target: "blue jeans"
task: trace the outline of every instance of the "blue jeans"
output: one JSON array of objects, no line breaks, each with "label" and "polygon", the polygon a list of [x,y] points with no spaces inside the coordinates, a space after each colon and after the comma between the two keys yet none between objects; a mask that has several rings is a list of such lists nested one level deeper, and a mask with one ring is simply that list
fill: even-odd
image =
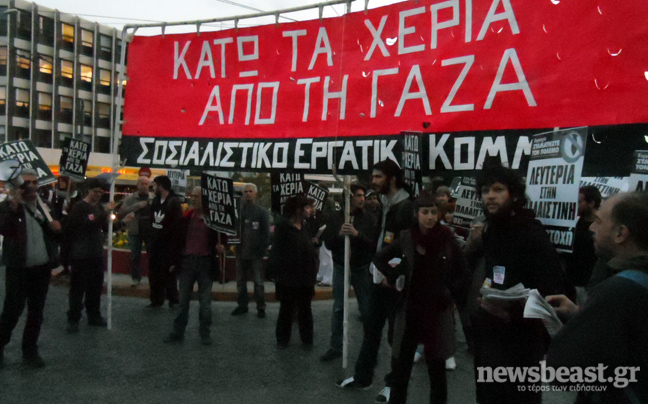
[{"label": "blue jeans", "polygon": [[146,241],[146,248],[148,252],[148,240],[138,234],[134,235],[128,234],[128,241],[130,249],[130,265],[131,276],[133,280],[141,280],[141,267],[140,267],[142,247],[142,243]]},{"label": "blue jeans", "polygon": [[209,336],[212,319],[211,306],[211,292],[213,282],[211,276],[211,265],[212,261],[209,256],[185,256],[182,260],[181,272],[178,274],[179,282],[179,310],[174,322],[174,333],[178,335],[183,335],[188,321],[189,314],[188,314],[194,283],[198,282],[199,319],[200,327],[199,331],[201,336]]},{"label": "blue jeans", "polygon": [[[331,334],[330,347],[337,350],[342,350],[343,346],[343,327],[344,305],[344,265],[334,264],[333,279],[333,295],[334,299],[331,326]],[[366,318],[369,295],[370,282],[369,265],[350,267],[350,283],[354,289],[360,313],[362,319]]]},{"label": "blue jeans", "polygon": [[252,271],[254,278],[254,298],[257,304],[257,310],[265,310],[264,280],[262,263],[263,265],[263,258],[253,259],[244,259],[236,257],[236,277],[238,297],[237,301],[239,307],[247,308],[249,300],[247,289],[247,281],[249,272]]}]

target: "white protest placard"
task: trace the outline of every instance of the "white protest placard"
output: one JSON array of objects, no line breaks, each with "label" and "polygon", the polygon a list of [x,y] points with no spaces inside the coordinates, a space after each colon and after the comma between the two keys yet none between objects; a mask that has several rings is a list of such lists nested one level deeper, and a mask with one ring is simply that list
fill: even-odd
[{"label": "white protest placard", "polygon": [[628,191],[648,191],[648,150],[636,150],[635,153],[635,159],[630,177],[628,183]]},{"label": "white protest placard", "polygon": [[476,180],[472,177],[455,177],[460,180],[456,183],[454,180],[452,190],[457,194],[456,205],[453,220],[453,224],[464,228],[469,229],[472,222],[475,217],[484,213],[483,212],[481,198],[477,197],[476,186]]},{"label": "white protest placard", "polygon": [[580,183],[580,187],[587,186],[595,186],[600,192],[603,199],[615,195],[620,192],[624,192],[628,190],[628,177],[581,177]]},{"label": "white protest placard", "polygon": [[532,141],[531,158],[528,169],[526,183],[529,200],[528,207],[534,211],[537,217],[543,224],[556,248],[561,251],[571,252],[573,248],[574,230],[577,221],[578,203],[578,193],[584,158],[587,133],[587,127],[559,130],[535,135]]},{"label": "white protest placard", "polygon": [[167,175],[171,181],[171,187],[174,192],[179,195],[182,196],[186,195],[186,188],[187,184],[188,170],[183,170],[169,169],[167,171]]}]

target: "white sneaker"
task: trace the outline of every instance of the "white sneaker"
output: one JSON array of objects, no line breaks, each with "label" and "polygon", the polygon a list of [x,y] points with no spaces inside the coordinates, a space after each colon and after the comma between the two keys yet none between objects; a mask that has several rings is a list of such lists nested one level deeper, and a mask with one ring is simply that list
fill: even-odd
[{"label": "white sneaker", "polygon": [[417,352],[416,351],[414,357],[413,362],[415,363],[419,363],[423,359],[423,355],[421,353]]},{"label": "white sneaker", "polygon": [[451,357],[447,359],[445,363],[445,369],[448,370],[455,370],[457,366],[454,357]]},{"label": "white sneaker", "polygon": [[375,400],[376,403],[388,403],[390,398],[391,388],[387,386],[385,386],[379,393]]}]

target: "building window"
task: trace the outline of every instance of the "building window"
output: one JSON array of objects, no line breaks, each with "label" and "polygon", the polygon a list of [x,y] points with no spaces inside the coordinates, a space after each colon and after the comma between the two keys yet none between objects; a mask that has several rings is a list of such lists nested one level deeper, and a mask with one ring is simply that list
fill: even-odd
[{"label": "building window", "polygon": [[101,93],[106,94],[110,94],[111,76],[112,78],[111,72],[108,70],[103,69],[99,69],[99,82],[98,91]]},{"label": "building window", "polygon": [[83,124],[86,126],[92,126],[92,101],[90,100],[79,100],[81,101],[81,105],[83,112]]},{"label": "building window", "polygon": [[69,87],[73,86],[74,73],[74,69],[72,61],[61,60],[61,79],[62,77],[61,83]]},{"label": "building window", "polygon": [[16,13],[17,19],[17,34],[16,32],[17,37],[23,39],[27,40],[31,40],[31,18],[32,16],[30,12],[22,10],[20,10]]},{"label": "building window", "polygon": [[108,60],[112,60],[112,37],[111,37],[104,35],[100,35],[100,53],[99,55],[101,59]]},{"label": "building window", "polygon": [[52,83],[53,71],[53,66],[51,60],[48,60],[43,57],[39,57],[39,81],[50,83]]},{"label": "building window", "polygon": [[70,51],[74,51],[74,26],[68,24],[62,23],[62,38],[63,40],[61,48]]},{"label": "building window", "polygon": [[45,45],[52,46],[54,42],[54,23],[53,19],[42,16],[39,16],[39,23],[40,33],[39,42]]},{"label": "building window", "polygon": [[92,81],[93,69],[92,67],[87,65],[81,64],[81,88],[84,90],[88,91],[92,91]]},{"label": "building window", "polygon": [[100,153],[110,153],[110,138],[108,137],[104,137],[98,136],[96,137],[95,138],[95,146],[94,151]]},{"label": "building window", "polygon": [[38,93],[38,119],[50,121],[52,118],[52,94],[48,93]]},{"label": "building window", "polygon": [[81,36],[82,54],[89,56],[93,56],[94,34],[93,32],[88,30],[82,29],[81,32]]},{"label": "building window", "polygon": [[33,135],[33,141],[36,147],[40,147],[51,148],[52,146],[52,135],[51,131],[47,130],[34,130]]},{"label": "building window", "polygon": [[9,132],[8,136],[7,141],[13,141],[20,140],[29,139],[29,129],[24,127],[19,127],[15,126],[11,128],[9,128]]},{"label": "building window", "polygon": [[65,123],[72,123],[73,119],[73,101],[71,97],[64,96],[60,96],[59,111],[59,121]]},{"label": "building window", "polygon": [[7,47],[5,46],[0,46],[0,75],[6,76],[7,72],[7,66],[8,54]]},{"label": "building window", "polygon": [[24,89],[16,88],[16,103],[15,116],[24,117],[29,117],[29,91]]},{"label": "building window", "polygon": [[[9,14],[5,13],[7,12],[7,7],[0,7],[0,36],[7,36],[7,28],[8,24]],[[0,136],[0,140],[2,140],[1,138]]]},{"label": "building window", "polygon": [[0,88],[0,116],[2,116],[6,115],[6,87],[2,86]]},{"label": "building window", "polygon": [[98,102],[97,107],[98,118],[96,122],[96,127],[101,128],[110,129],[110,122],[111,108],[110,104]]},{"label": "building window", "polygon": [[16,62],[17,66],[16,77],[27,79],[31,78],[30,77],[30,70],[31,64],[29,54],[21,50],[17,50]]}]

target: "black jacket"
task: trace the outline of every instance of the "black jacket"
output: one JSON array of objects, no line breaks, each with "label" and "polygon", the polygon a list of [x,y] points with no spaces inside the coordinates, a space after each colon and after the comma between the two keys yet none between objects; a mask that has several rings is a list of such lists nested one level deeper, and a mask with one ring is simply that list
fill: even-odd
[{"label": "black jacket", "polygon": [[[350,247],[351,253],[350,260],[350,264],[355,267],[364,266],[369,265],[376,251],[376,244],[379,230],[375,216],[365,210],[359,210],[352,212],[353,224],[354,228],[359,232],[358,237],[350,236]],[[344,265],[344,244],[345,236],[340,235],[340,229],[345,222],[344,211],[339,211],[329,217],[326,229],[322,237],[327,248],[331,251],[334,264]]]},{"label": "black jacket", "polygon": [[[2,261],[6,266],[14,268],[24,268],[26,261],[26,255],[27,235],[25,215],[28,214],[22,204],[19,204],[16,213],[11,208],[8,201],[5,201],[0,204],[0,234],[4,235]],[[58,242],[60,238],[60,233],[56,233],[51,230],[47,221],[43,220],[41,223],[45,240],[45,244],[52,268],[58,265]]]},{"label": "black jacket", "polygon": [[318,268],[318,256],[315,248],[312,242],[307,223],[303,224],[301,230],[296,228],[291,222],[284,220],[275,226],[273,244],[270,253],[267,275],[269,279],[275,278],[277,283],[292,287],[306,287],[315,285]]}]

